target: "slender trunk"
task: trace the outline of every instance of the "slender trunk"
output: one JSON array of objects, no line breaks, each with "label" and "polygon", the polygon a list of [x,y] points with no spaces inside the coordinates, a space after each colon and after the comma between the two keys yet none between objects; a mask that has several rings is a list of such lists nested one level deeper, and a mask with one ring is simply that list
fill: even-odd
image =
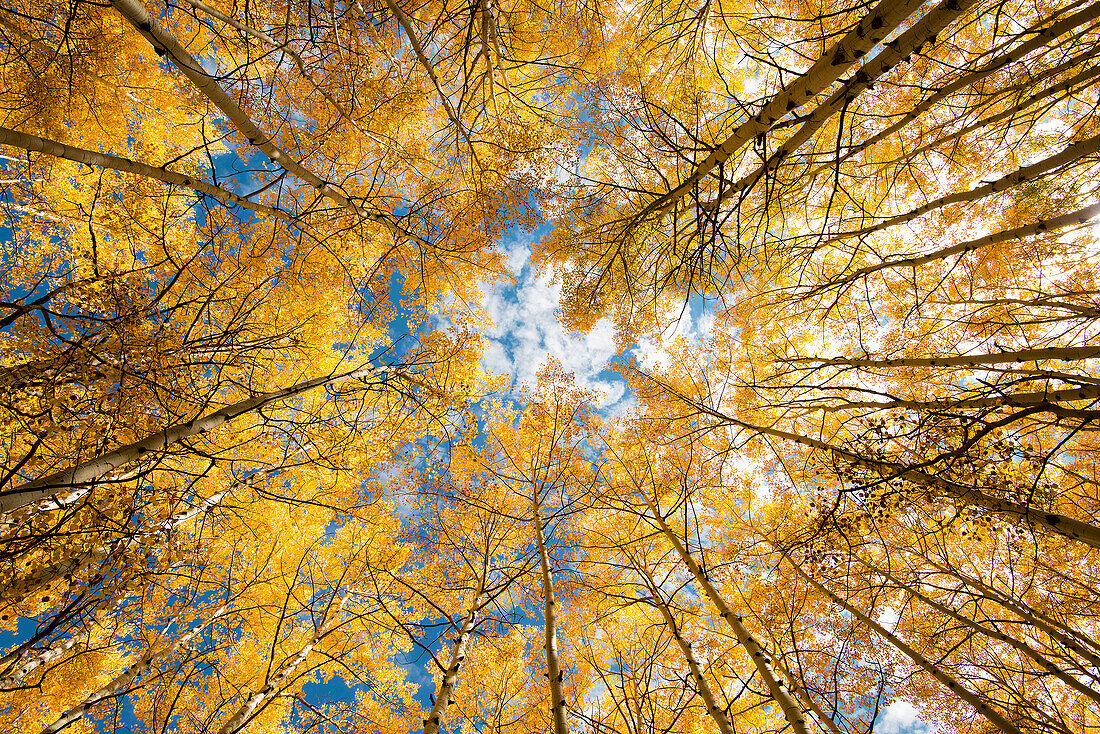
[{"label": "slender trunk", "polygon": [[907,155],[913,159],[952,141],[957,141],[971,133],[1005,120],[1013,119],[1036,103],[1040,103],[1049,108],[1061,103],[1065,98],[1090,85],[1100,74],[1100,68],[1089,63],[1095,56],[1095,50],[1091,49],[1083,58],[1079,57],[1039,74],[1027,82],[1026,86],[1021,86],[1021,90],[1031,90],[1041,81],[1052,77],[1074,66],[1084,63],[1086,67],[1073,76],[1035,92],[990,117],[980,119],[964,127],[946,134],[914,150]]},{"label": "slender trunk", "polygon": [[344,596],[334,612],[328,611],[317,632],[297,653],[282,663],[274,674],[270,675],[262,688],[248,697],[232,716],[223,725],[216,734],[236,734],[242,730],[254,716],[260,712],[277,695],[285,684],[289,683],[297,670],[334,626],[349,596]]},{"label": "slender trunk", "polygon": [[89,694],[76,706],[63,713],[57,720],[43,730],[41,734],[56,734],[81,718],[93,707],[99,703],[127,693],[137,678],[152,667],[153,663],[185,647],[191,640],[219,618],[227,610],[224,605],[199,624],[195,626],[174,643],[166,648],[158,650],[155,641],[139,659],[105,685]]},{"label": "slender trunk", "polygon": [[376,142],[383,143],[378,138],[360,127],[354,119],[339,101],[328,91],[317,82],[309,72],[301,55],[292,49],[289,42],[285,43],[280,43],[265,32],[259,30],[246,25],[200,0],[187,0],[192,7],[225,23],[238,30],[259,40],[271,48],[286,54],[293,60],[303,78],[323,97],[342,119],[353,125],[358,131]]},{"label": "slender trunk", "polygon": [[821,440],[777,429],[747,423],[693,401],[687,400],[692,406],[728,425],[825,451],[838,459],[871,471],[886,479],[899,478],[936,490],[957,501],[1011,518],[1027,526],[1082,542],[1095,548],[1100,548],[1100,527],[1058,514],[990,495],[978,489],[959,484],[935,475],[897,463],[869,458]]},{"label": "slender trunk", "polygon": [[[1073,653],[1079,655],[1100,671],[1100,656],[1088,648],[1100,650],[1100,645],[1086,636],[1048,618],[1035,610],[1025,607],[1022,603],[1010,598],[978,579],[971,577],[956,570],[948,569],[924,558],[934,569],[952,578],[958,579],[978,592],[981,596],[1003,607],[1046,634]],[[1089,673],[1090,677],[1097,678],[1096,673]]]},{"label": "slender trunk", "polygon": [[804,713],[789,693],[784,682],[778,678],[770,664],[770,659],[764,649],[748,630],[740,616],[733,613],[701,568],[690,555],[678,536],[671,530],[651,498],[646,493],[645,500],[653,518],[659,525],[663,533],[678,553],[682,561],[690,570],[699,586],[703,589],[720,615],[730,626],[738,642],[744,646],[758,673],[782,711],[783,715],[796,734],[808,734]]},{"label": "slender trunk", "polygon": [[1100,397],[1100,384],[1058,390],[1051,390],[1043,392],[1022,392],[974,398],[927,400],[929,401],[896,399],[887,401],[850,401],[831,404],[806,404],[804,408],[818,410],[827,413],[869,408],[879,410],[903,408],[914,410],[932,410],[978,408],[990,407],[1013,408],[1038,407],[1037,412],[1052,412],[1062,417],[1077,416],[1083,420],[1092,419],[1097,411],[1064,407],[1055,404],[1087,400],[1092,402]]},{"label": "slender trunk", "polygon": [[849,285],[860,279],[878,272],[894,268],[917,268],[926,264],[957,255],[962,255],[991,245],[1075,226],[1086,225],[1093,219],[1100,215],[1100,203],[1095,203],[1076,211],[1042,220],[1008,230],[1004,230],[946,247],[924,255],[895,259],[861,267],[825,283],[813,287],[805,296],[822,293]]},{"label": "slender trunk", "polygon": [[557,649],[556,632],[556,616],[554,595],[549,558],[545,542],[537,488],[533,488],[532,505],[534,530],[540,559],[541,577],[544,602],[545,646],[549,684],[551,695],[553,721],[555,734],[569,734],[569,729],[566,714],[566,706],[563,693],[563,672],[560,667]]},{"label": "slender trunk", "polygon": [[80,464],[0,493],[0,513],[5,513],[24,505],[50,497],[62,489],[78,487],[94,481],[108,472],[143,457],[153,451],[165,450],[185,438],[207,432],[234,418],[320,386],[331,385],[366,377],[381,377],[395,371],[393,367],[369,367],[336,375],[314,378],[284,389],[259,395],[224,407],[207,415],[162,430],[146,438]]},{"label": "slender trunk", "polygon": [[904,213],[886,219],[873,225],[833,235],[822,245],[827,245],[849,238],[861,237],[900,224],[908,223],[929,212],[953,204],[971,202],[1035,180],[1049,173],[1059,171],[1100,150],[1100,134],[1072,143],[1059,153],[1027,166],[1022,167],[997,179],[966,191],[958,192],[941,197]]},{"label": "slender trunk", "polygon": [[496,94],[497,81],[495,75],[499,72],[503,82],[502,87],[507,91],[508,85],[506,73],[501,61],[503,57],[498,30],[491,9],[491,0],[478,0],[479,12],[481,17],[480,38],[486,65],[486,72],[490,98],[494,114],[499,118],[500,112]]},{"label": "slender trunk", "polygon": [[[100,602],[111,602],[107,609],[95,613],[91,622],[82,633],[73,632],[67,637],[32,655],[27,656],[36,643],[52,634],[65,620],[64,615],[56,616],[48,626],[19,645],[0,658],[0,669],[4,677],[0,677],[0,690],[12,689],[20,685],[35,670],[60,659],[90,637],[89,627],[94,626],[102,626],[112,620],[125,603],[137,594],[129,591],[118,596],[116,588],[116,595],[112,598],[101,598]],[[89,596],[86,591],[84,597]]]},{"label": "slender trunk", "polygon": [[459,670],[464,659],[469,637],[476,625],[477,618],[485,591],[485,572],[483,572],[467,612],[458,629],[450,659],[436,690],[432,709],[428,717],[424,722],[424,734],[437,734],[453,693],[458,677]]},{"label": "slender trunk", "polygon": [[7,513],[0,513],[0,534],[9,539],[30,521],[39,517],[39,513],[48,512],[72,506],[88,497],[99,483],[122,483],[140,476],[148,467],[148,462],[135,462],[126,472],[109,472],[97,481],[90,482],[72,491],[51,495],[46,499],[21,506]]},{"label": "slender trunk", "polygon": [[1100,356],[1100,346],[1078,346],[1074,347],[1053,347],[1008,351],[992,354],[982,354],[921,358],[905,358],[880,360],[864,359],[806,357],[783,360],[792,364],[811,363],[818,365],[830,365],[875,368],[910,367],[970,367],[1006,363],[1045,361],[1076,361]]},{"label": "slender trunk", "polygon": [[812,711],[820,724],[834,734],[844,734],[832,717],[826,713],[805,688],[798,683],[794,674],[781,659],[774,659],[775,666],[785,677],[791,690],[805,703],[807,708]]},{"label": "slender trunk", "polygon": [[980,715],[1005,734],[1023,734],[1014,725],[942,669],[907,645],[902,640],[855,607],[842,599],[811,577],[786,553],[781,551],[784,558],[788,561],[799,576],[832,601],[886,640],[898,650],[967,703]]},{"label": "slender trunk", "polygon": [[55,510],[72,505],[86,497],[91,492],[91,484],[77,489],[67,494],[57,495],[41,501],[20,507],[5,514],[0,514],[0,542],[7,540],[29,520],[41,513]]},{"label": "slender trunk", "polygon": [[1084,9],[1043,29],[1030,29],[1035,31],[1033,38],[1006,52],[992,59],[977,69],[948,84],[935,92],[904,115],[898,121],[849,150],[839,159],[840,163],[876,144],[890,135],[900,130],[934,105],[966,87],[973,86],[990,75],[1010,64],[1022,59],[1033,51],[1049,45],[1051,40],[1083,24],[1100,17],[1100,3],[1094,3]]},{"label": "slender trunk", "polygon": [[812,137],[833,116],[865,90],[870,88],[880,77],[936,36],[949,24],[965,12],[976,0],[943,0],[898,37],[888,44],[824,102],[816,107],[796,133],[782,143],[776,151],[761,165],[721,192],[717,198],[701,206],[712,211],[731,198],[740,195],[780,166],[782,162]]},{"label": "slender trunk", "polygon": [[59,660],[81,643],[81,636],[74,634],[54,645],[22,661],[17,653],[25,654],[25,650],[17,649],[4,658],[0,663],[17,664],[10,674],[0,679],[0,691],[11,690],[20,686],[23,682],[34,670]]},{"label": "slender trunk", "polygon": [[420,239],[400,227],[385,215],[366,211],[337,187],[326,181],[283,150],[273,142],[204,68],[168,30],[160,26],[139,0],[112,0],[112,4],[121,15],[143,35],[160,55],[167,57],[195,86],[198,90],[218,108],[249,143],[261,151],[274,163],[315,189],[320,194],[357,217],[380,224],[401,240],[412,239],[424,244]]},{"label": "slender trunk", "polygon": [[[154,526],[123,539],[118,539],[89,549],[83,553],[58,563],[36,569],[30,574],[13,581],[12,590],[25,597],[41,587],[72,576],[85,567],[142,546],[155,544],[168,536],[184,523],[216,506],[229,494],[245,483],[240,483],[231,489],[216,493],[193,506],[179,512]],[[261,477],[250,477],[248,483],[260,481]],[[3,596],[8,596],[10,592],[6,589]],[[265,478],[267,473],[259,473]]]},{"label": "slender trunk", "polygon": [[187,175],[113,155],[101,153],[67,145],[0,126],[0,144],[21,148],[25,150],[43,153],[90,166],[97,166],[139,175],[166,183],[185,187],[228,203],[234,204],[262,214],[269,215],[287,221],[293,221],[295,217],[284,211],[246,199],[234,193]]},{"label": "slender trunk", "polygon": [[1005,643],[1030,658],[1046,671],[1070,688],[1100,704],[1100,693],[1084,684],[1073,676],[1068,674],[1038,651],[1024,642],[997,630],[988,628],[923,594],[911,586],[902,582],[887,571],[878,567],[859,557],[854,556],[870,570],[881,575],[906,593],[939,612],[946,615],[975,632]]},{"label": "slender trunk", "polygon": [[846,35],[803,74],[771,97],[766,105],[754,116],[742,124],[707,156],[678,186],[657,197],[632,219],[639,222],[656,213],[670,210],[714,169],[723,164],[738,150],[748,142],[771,129],[776,122],[811,100],[827,88],[885,38],[923,4],[923,0],[880,0],[871,11]]},{"label": "slender trunk", "polygon": [[317,189],[319,193],[355,214],[360,215],[359,208],[342,193],[315,174],[272,142],[219,84],[212,75],[208,74],[201,63],[166,29],[162,28],[139,0],[112,0],[117,11],[147,39],[159,54],[165,56],[219,109],[250,143],[267,155],[269,159],[311,186]]},{"label": "slender trunk", "polygon": [[695,657],[690,643],[682,635],[680,628],[667,605],[660,590],[650,574],[632,560],[632,564],[637,572],[643,576],[654,604],[660,611],[671,634],[678,644],[684,656],[696,685],[698,692],[704,703],[709,714],[722,734],[736,734],[726,715],[724,708],[718,706],[717,701],[704,675],[701,667]]}]

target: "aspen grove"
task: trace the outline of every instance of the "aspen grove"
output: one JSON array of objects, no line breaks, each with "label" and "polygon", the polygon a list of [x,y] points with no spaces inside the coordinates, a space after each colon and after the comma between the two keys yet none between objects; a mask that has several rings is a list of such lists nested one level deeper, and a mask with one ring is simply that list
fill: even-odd
[{"label": "aspen grove", "polygon": [[[188,734],[780,734],[1100,734],[1100,0],[2,0],[0,25],[0,733],[125,732]],[[626,397],[614,404],[552,357],[516,382],[485,356],[502,338],[486,293],[520,283],[524,267],[559,296],[554,317],[576,345],[604,333],[617,354],[605,368]],[[508,246],[519,238],[535,244],[520,266]]]}]

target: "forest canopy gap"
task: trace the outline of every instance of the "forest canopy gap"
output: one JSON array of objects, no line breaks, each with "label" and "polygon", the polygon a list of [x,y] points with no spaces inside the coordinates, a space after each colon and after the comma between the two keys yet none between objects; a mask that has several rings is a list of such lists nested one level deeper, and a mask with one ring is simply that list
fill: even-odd
[{"label": "forest canopy gap", "polygon": [[[1100,0],[791,1],[529,0],[8,0],[0,19],[0,731],[345,734],[896,734],[1100,734]],[[613,398],[599,391],[594,376],[613,374]]]}]

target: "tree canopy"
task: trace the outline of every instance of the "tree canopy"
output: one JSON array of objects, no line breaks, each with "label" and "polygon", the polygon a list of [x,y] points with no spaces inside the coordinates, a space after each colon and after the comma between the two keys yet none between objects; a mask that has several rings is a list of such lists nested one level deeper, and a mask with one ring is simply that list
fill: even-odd
[{"label": "tree canopy", "polygon": [[[1100,2],[1093,0],[792,1],[412,0],[11,0],[0,7],[0,724],[2,732],[638,734],[884,734],[927,729],[966,734],[1100,734]],[[530,262],[561,291],[556,317],[575,334],[611,328],[628,397],[613,410],[552,358],[523,386],[486,368],[487,290],[518,277],[505,246],[519,232],[537,240]],[[706,313],[689,339],[680,324]]]}]

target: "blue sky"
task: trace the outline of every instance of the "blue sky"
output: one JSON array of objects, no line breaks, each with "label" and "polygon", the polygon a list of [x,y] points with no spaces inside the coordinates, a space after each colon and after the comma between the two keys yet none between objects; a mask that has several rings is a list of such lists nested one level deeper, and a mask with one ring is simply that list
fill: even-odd
[{"label": "blue sky", "polygon": [[[486,308],[495,325],[484,333],[488,340],[481,364],[490,373],[512,375],[512,390],[525,383],[534,386],[537,369],[550,357],[558,359],[566,370],[574,372],[577,384],[600,393],[599,411],[606,416],[619,414],[632,408],[635,403],[624,380],[608,366],[617,355],[612,322],[605,318],[586,334],[572,333],[561,324],[554,313],[559,304],[560,288],[549,273],[541,272],[530,264],[531,250],[549,229],[545,226],[529,234],[517,229],[499,243],[510,267],[517,277],[518,283],[483,283],[481,288]],[[671,340],[681,336],[694,343],[708,335],[714,323],[714,312],[700,299],[694,299],[681,314],[669,314],[670,328],[658,339],[640,339],[628,349],[644,366],[656,363],[674,364],[675,358],[666,347]],[[875,723],[875,734],[932,734],[936,728],[921,721],[918,710],[908,701],[894,700],[880,712]],[[418,674],[410,670],[410,680],[429,684],[421,688],[420,697],[426,701],[428,688],[434,689],[425,672]],[[886,610],[882,623],[897,622],[892,610]]]},{"label": "blue sky", "polygon": [[[562,325],[555,315],[561,291],[549,272],[540,272],[530,264],[531,250],[548,230],[547,226],[530,233],[517,229],[499,243],[518,282],[481,283],[485,306],[495,325],[484,333],[487,338],[482,364],[489,373],[512,375],[512,390],[523,384],[534,385],[536,372],[551,357],[558,359],[566,370],[573,372],[579,386],[593,390],[599,395],[597,407],[605,415],[621,414],[635,405],[625,382],[609,367],[617,352],[611,319],[605,319],[585,334],[572,333]],[[693,302],[660,340],[641,339],[629,349],[643,365],[673,359],[664,348],[668,340],[681,335],[694,342],[708,333],[714,317],[700,302]],[[266,170],[264,157],[255,152],[246,164],[230,153],[217,158],[219,182],[243,195],[255,189],[246,180],[261,177],[244,171]],[[906,702],[894,702],[879,716],[877,734],[918,734],[929,729],[918,720],[915,708]],[[415,649],[408,656],[409,680],[422,685],[418,697],[425,705],[434,687],[428,656]],[[337,679],[320,686],[310,686],[323,697],[347,701],[353,690]],[[399,310],[391,335],[400,338],[407,313]],[[5,635],[2,641],[9,644],[16,635]],[[392,291],[396,296],[400,290],[395,281]],[[240,216],[252,216],[242,209]]]},{"label": "blue sky", "polygon": [[[481,364],[490,373],[511,375],[513,390],[523,384],[534,385],[537,370],[550,357],[556,358],[567,371],[573,372],[578,385],[594,391],[599,395],[597,408],[604,415],[620,414],[635,405],[625,381],[608,364],[618,355],[611,318],[602,319],[586,334],[571,332],[561,324],[555,314],[560,299],[560,287],[549,272],[541,272],[530,264],[531,251],[550,227],[544,226],[529,234],[517,228],[499,243],[509,266],[518,278],[518,283],[481,283],[484,304],[495,325],[484,333],[488,337]],[[643,365],[671,359],[664,346],[673,338],[681,335],[693,342],[708,334],[714,315],[697,300],[677,319],[677,314],[669,314],[674,321],[661,340],[640,339],[628,349]]]}]

